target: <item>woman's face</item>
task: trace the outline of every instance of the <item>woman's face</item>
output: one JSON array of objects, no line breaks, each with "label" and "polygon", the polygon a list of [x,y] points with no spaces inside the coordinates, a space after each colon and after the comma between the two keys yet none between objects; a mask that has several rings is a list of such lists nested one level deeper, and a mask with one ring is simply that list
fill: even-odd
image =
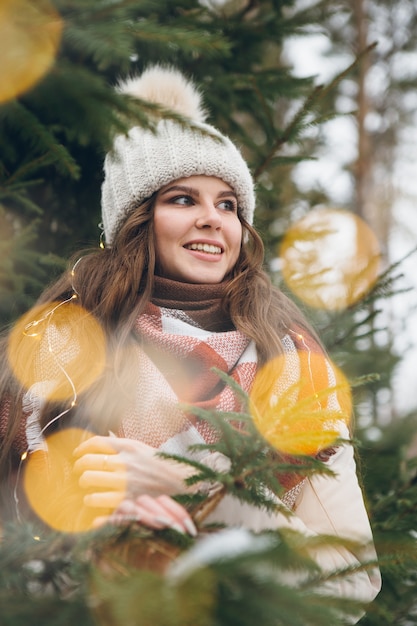
[{"label": "woman's face", "polygon": [[219,178],[201,175],[179,179],[163,187],[157,194],[154,210],[154,226],[157,272],[161,276],[183,282],[207,284],[220,283],[233,268],[239,256],[242,239],[242,226],[237,213],[237,200],[236,195],[230,186]]}]

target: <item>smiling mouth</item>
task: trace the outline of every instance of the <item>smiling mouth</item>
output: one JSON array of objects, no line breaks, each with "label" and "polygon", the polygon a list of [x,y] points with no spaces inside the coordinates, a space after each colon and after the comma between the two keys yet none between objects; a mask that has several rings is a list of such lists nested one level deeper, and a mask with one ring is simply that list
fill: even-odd
[{"label": "smiling mouth", "polygon": [[194,243],[184,246],[187,250],[188,249],[195,251],[205,252],[205,253],[218,255],[222,253],[222,249],[218,246],[212,245],[213,244],[199,243]]}]

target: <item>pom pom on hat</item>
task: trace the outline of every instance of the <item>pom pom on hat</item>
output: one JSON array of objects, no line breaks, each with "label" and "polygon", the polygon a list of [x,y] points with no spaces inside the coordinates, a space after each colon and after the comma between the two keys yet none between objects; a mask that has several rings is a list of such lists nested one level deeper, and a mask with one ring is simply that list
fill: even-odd
[{"label": "pom pom on hat", "polygon": [[206,113],[202,105],[202,97],[196,86],[175,68],[156,65],[146,70],[138,77],[132,77],[120,82],[117,87],[118,92],[142,99],[154,104],[158,104],[195,122],[206,122]]},{"label": "pom pom on hat", "polygon": [[102,216],[106,242],[111,243],[119,228],[130,212],[142,202],[170,182],[194,175],[216,176],[231,186],[236,193],[240,212],[247,222],[252,223],[255,204],[254,184],[247,165],[236,146],[215,128],[205,122],[206,116],[199,90],[178,69],[158,65],[148,68],[141,76],[128,78],[117,86],[118,91],[159,105],[189,119],[193,126],[187,127],[171,119],[159,119],[154,130],[135,126],[125,135],[117,135],[113,150],[106,156],[104,166],[105,177],[102,187]]}]

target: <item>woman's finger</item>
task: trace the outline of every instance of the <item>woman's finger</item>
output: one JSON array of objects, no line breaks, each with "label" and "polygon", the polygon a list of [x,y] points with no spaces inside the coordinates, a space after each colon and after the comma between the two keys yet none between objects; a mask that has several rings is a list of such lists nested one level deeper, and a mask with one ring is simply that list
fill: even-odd
[{"label": "woman's finger", "polygon": [[135,503],[130,499],[126,499],[121,502],[121,503],[118,508],[116,513],[123,515],[130,516],[134,517],[138,515],[137,511],[137,507]]},{"label": "woman's finger", "polygon": [[192,537],[197,535],[197,530],[192,519],[186,509],[176,501],[172,498],[166,495],[162,495],[157,498],[158,502],[164,506],[166,510],[171,512],[171,513]]},{"label": "woman's finger", "polygon": [[135,503],[131,500],[123,500],[119,505],[114,513],[108,515],[96,517],[93,522],[93,527],[97,528],[105,524],[114,524],[119,525],[137,522],[137,523],[141,521]]},{"label": "woman's finger", "polygon": [[171,497],[164,494],[157,497],[156,501],[160,504],[167,510],[171,512],[174,516],[181,517],[185,515],[183,514],[189,515],[188,514],[185,508]]},{"label": "woman's finger", "polygon": [[141,520],[142,524],[153,529],[171,528],[183,534],[185,533],[185,528],[181,526],[173,515],[165,509],[163,505],[158,502],[157,499],[147,495],[142,495],[135,500],[136,510]]},{"label": "woman's finger", "polygon": [[92,454],[92,453],[85,454],[79,458],[77,460],[74,464],[73,469],[75,473],[81,474],[86,471],[90,470],[101,471],[112,471],[124,469],[125,465],[121,460],[118,454],[116,454],[113,449],[112,452],[107,454],[99,453]]},{"label": "woman's finger", "polygon": [[196,528],[186,510],[182,506],[175,502],[168,496],[161,496],[154,498],[144,495],[137,498],[135,502],[142,523],[156,529],[167,527],[182,533],[188,533],[194,536],[197,534]]},{"label": "woman's finger", "polygon": [[95,454],[99,453],[104,454],[114,454],[117,449],[117,443],[118,439],[113,437],[96,435],[87,439],[75,448],[73,452],[73,456],[80,457],[86,454]]},{"label": "woman's finger", "polygon": [[[197,531],[191,518],[185,509],[178,503],[168,496],[163,495],[156,498],[145,495],[138,498],[134,501],[128,499],[122,500],[113,514],[106,516],[98,516],[93,523],[93,527],[98,527],[106,523],[120,525],[134,522],[138,522],[147,527],[157,530],[165,528],[171,528],[183,534],[186,532],[192,536],[196,536]],[[115,504],[114,494],[93,494],[93,496],[86,496],[86,498],[93,498],[96,505],[111,507],[112,503]]]},{"label": "woman's finger", "polygon": [[135,440],[113,436],[104,436],[96,435],[87,439],[83,442],[74,450],[73,454],[78,457],[85,454],[96,453],[110,453],[126,451],[127,452],[139,452],[153,454],[156,450],[145,443]]},{"label": "woman's finger", "polygon": [[127,491],[127,478],[125,472],[113,471],[103,471],[87,470],[80,475],[78,483],[80,487],[84,489],[101,489],[121,491],[124,493]]},{"label": "woman's finger", "polygon": [[105,491],[101,492],[97,492],[85,495],[83,499],[84,505],[91,508],[106,508],[115,511],[119,508],[120,504],[125,500],[126,496],[125,492],[111,491]]},{"label": "woman's finger", "polygon": [[111,516],[99,516],[95,518],[94,519],[92,523],[92,528],[95,529],[99,528],[104,525],[112,523]]}]

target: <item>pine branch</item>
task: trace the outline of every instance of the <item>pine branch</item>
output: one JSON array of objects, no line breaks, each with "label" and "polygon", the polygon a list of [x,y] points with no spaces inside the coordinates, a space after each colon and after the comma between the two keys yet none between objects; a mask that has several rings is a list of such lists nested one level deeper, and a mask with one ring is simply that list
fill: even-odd
[{"label": "pine branch", "polygon": [[312,118],[310,114],[319,107],[324,99],[330,92],[334,91],[341,81],[348,76],[357,65],[361,62],[362,58],[373,50],[376,45],[375,43],[369,46],[356,57],[353,63],[335,77],[327,86],[319,85],[315,87],[295,114],[282,132],[276,134],[276,138],[269,151],[264,158],[262,163],[255,168],[254,177],[256,181],[265,170],[269,168],[276,153],[281,147],[299,137],[301,132],[307,128],[321,125],[327,119],[333,119],[338,116],[334,113],[323,115],[316,115]]},{"label": "pine branch", "polygon": [[77,179],[80,174],[79,167],[67,149],[61,144],[57,140],[53,134],[43,125],[39,121],[22,103],[15,101],[3,107],[2,116],[5,123],[12,124],[14,131],[22,136],[30,147],[53,162],[56,168],[61,174],[70,176],[72,178]]},{"label": "pine branch", "polygon": [[275,141],[261,164],[255,169],[254,176],[256,181],[264,171],[269,167],[270,163],[278,150],[292,138],[299,134],[300,130],[303,126],[304,121],[308,115],[315,101],[319,99],[320,94],[324,87],[320,85],[315,87],[313,91],[305,101],[302,106],[294,115],[292,119],[282,133],[278,135]]},{"label": "pine branch", "polygon": [[137,41],[144,45],[161,44],[169,46],[181,48],[185,53],[191,53],[195,54],[200,53],[214,58],[227,57],[231,52],[231,45],[224,36],[220,35],[215,32],[211,33],[207,30],[176,27],[171,24],[167,26],[165,30],[161,30],[161,24],[148,19],[145,25],[139,24],[135,27],[131,26],[131,31]]}]

